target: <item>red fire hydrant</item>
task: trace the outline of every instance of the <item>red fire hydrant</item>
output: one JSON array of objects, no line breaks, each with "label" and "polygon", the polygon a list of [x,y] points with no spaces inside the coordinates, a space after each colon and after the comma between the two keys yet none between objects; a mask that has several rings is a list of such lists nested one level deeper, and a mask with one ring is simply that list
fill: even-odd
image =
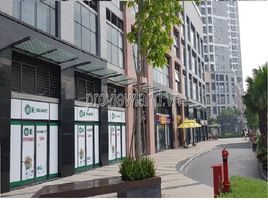
[{"label": "red fire hydrant", "polygon": [[214,197],[216,197],[220,195],[220,191],[222,190],[221,185],[222,187],[222,166],[221,164],[217,164],[212,166],[213,170],[213,177],[214,193]]},{"label": "red fire hydrant", "polygon": [[230,190],[230,184],[228,172],[228,155],[229,155],[228,151],[224,148],[222,151],[223,167],[223,192],[229,192]]}]

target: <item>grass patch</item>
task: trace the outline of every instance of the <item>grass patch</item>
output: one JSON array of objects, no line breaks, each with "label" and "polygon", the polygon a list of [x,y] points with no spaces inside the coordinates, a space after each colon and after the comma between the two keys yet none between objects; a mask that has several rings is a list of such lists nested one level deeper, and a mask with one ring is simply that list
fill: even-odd
[{"label": "grass patch", "polygon": [[222,198],[267,198],[267,182],[264,180],[248,178],[246,177],[232,176],[230,180],[231,184],[231,191],[228,193],[221,193],[220,196]]}]

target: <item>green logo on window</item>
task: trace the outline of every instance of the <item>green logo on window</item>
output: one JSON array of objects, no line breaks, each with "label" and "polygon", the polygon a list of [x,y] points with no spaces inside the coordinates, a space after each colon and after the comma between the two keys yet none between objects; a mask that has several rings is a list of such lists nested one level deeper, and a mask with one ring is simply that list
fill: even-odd
[{"label": "green logo on window", "polygon": [[31,107],[28,103],[25,107],[25,112],[28,116],[31,112]]},{"label": "green logo on window", "polygon": [[32,135],[32,129],[26,128],[24,130],[24,134],[25,136]]}]

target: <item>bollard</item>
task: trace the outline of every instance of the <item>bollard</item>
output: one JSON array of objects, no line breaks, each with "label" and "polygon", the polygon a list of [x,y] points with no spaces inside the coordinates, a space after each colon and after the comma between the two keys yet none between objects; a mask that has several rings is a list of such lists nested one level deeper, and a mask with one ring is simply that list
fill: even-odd
[{"label": "bollard", "polygon": [[214,165],[212,166],[213,170],[213,176],[214,192],[214,197],[220,196],[219,195],[221,190],[222,180],[222,165],[220,164],[216,164],[218,165]]},{"label": "bollard", "polygon": [[228,151],[224,148],[222,151],[223,167],[223,192],[229,192],[230,190],[230,185],[228,171],[228,155],[229,155]]}]

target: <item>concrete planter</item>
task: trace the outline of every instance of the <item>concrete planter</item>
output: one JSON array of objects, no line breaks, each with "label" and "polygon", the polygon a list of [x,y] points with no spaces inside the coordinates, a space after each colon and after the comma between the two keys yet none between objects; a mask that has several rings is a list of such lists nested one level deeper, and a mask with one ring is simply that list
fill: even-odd
[{"label": "concrete planter", "polygon": [[123,190],[117,192],[117,197],[120,198],[161,198],[161,177],[152,177],[154,178],[142,179],[144,180],[128,181],[124,181],[124,184],[125,186]]}]

